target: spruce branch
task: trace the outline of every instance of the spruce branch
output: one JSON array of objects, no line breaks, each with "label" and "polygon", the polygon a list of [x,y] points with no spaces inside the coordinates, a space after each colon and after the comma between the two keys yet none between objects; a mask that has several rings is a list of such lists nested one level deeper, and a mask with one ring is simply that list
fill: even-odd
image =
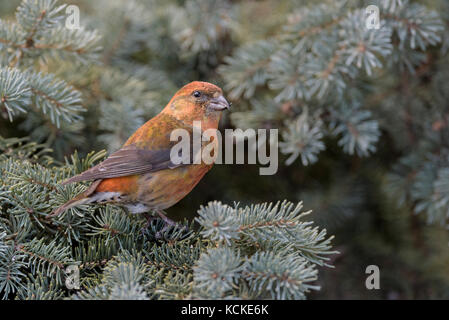
[{"label": "spruce branch", "polygon": [[188,0],[183,8],[177,8],[171,21],[171,27],[176,40],[180,45],[181,49],[186,52],[195,53],[202,51],[206,51],[217,47],[220,39],[229,34],[234,22],[233,14],[228,1],[222,1],[212,0],[206,1]]},{"label": "spruce branch", "polygon": [[367,110],[363,110],[357,105],[350,105],[343,103],[338,110],[332,110],[332,119],[330,124],[330,128],[333,134],[340,136],[338,144],[343,147],[344,151],[350,154],[356,154],[359,156],[367,156],[371,153],[376,151],[376,147],[375,143],[378,141],[380,134],[379,125],[376,120],[371,119],[372,113]]},{"label": "spruce branch", "polygon": [[[304,222],[300,220],[309,212],[301,213],[302,203],[298,203],[295,207],[291,202],[284,201],[273,204],[266,203],[248,206],[243,208],[234,208],[231,211],[229,207],[218,202],[210,202],[207,207],[200,208],[201,216],[197,220],[205,230],[201,233],[214,240],[226,243],[235,242],[236,232],[238,232],[238,239],[256,246],[263,247],[268,249],[280,246],[294,248],[298,253],[314,263],[325,266],[328,259],[327,255],[336,253],[330,250],[330,242],[332,237],[326,238],[326,229],[320,230],[316,227],[311,226],[312,222]],[[233,220],[238,221],[238,230],[235,224],[231,222]]]},{"label": "spruce branch", "polygon": [[380,16],[380,19],[387,19],[391,25],[400,42],[399,44],[400,48],[408,47],[411,49],[418,49],[425,50],[427,46],[433,46],[441,41],[441,33],[444,29],[444,27],[440,17],[435,11],[428,10],[425,6],[415,3],[410,3],[406,0],[395,4],[391,4],[387,1],[382,2],[384,7],[387,11],[387,14]]},{"label": "spruce branch", "polygon": [[0,232],[0,291],[2,294],[2,299],[8,299],[9,295],[13,294],[24,287],[23,280],[27,275],[22,270],[29,265],[25,260],[25,254],[19,251],[15,246],[13,241],[5,241],[6,236],[6,232]]},{"label": "spruce branch", "polygon": [[192,293],[193,287],[193,273],[178,272],[169,272],[165,275],[162,276],[157,274],[149,280],[146,286],[150,293],[152,299],[167,299],[178,300],[191,299],[197,297]]},{"label": "spruce branch", "polygon": [[22,72],[16,69],[8,68],[2,68],[0,71],[0,90],[1,102],[0,106],[5,109],[11,122],[17,112],[27,113],[27,109],[36,108],[44,114],[49,114],[52,123],[59,127],[61,119],[68,122],[77,121],[82,119],[78,112],[85,111],[81,104],[81,93],[70,86],[63,80],[56,79],[54,75],[38,73],[30,71]]},{"label": "spruce branch", "polygon": [[280,143],[281,152],[285,154],[291,154],[286,161],[287,166],[291,164],[301,155],[301,161],[304,166],[315,163],[318,159],[317,154],[326,148],[322,141],[323,137],[323,123],[318,114],[314,116],[309,116],[308,111],[306,110],[294,120],[287,122],[286,129],[282,134],[284,141]]},{"label": "spruce branch", "polygon": [[62,119],[67,122],[79,121],[82,117],[78,113],[84,110],[81,104],[81,93],[70,86],[65,81],[56,79],[52,74],[45,75],[40,73],[28,73],[29,85],[33,94],[33,104],[45,114],[49,114],[51,120],[58,128],[60,125],[60,120]]},{"label": "spruce branch", "polygon": [[221,204],[221,202],[214,201],[214,202],[209,203],[207,207],[201,206],[198,212],[199,216],[196,221],[205,228],[201,232],[203,236],[215,241],[223,241],[230,245],[232,239],[238,239],[239,223],[235,218],[235,209],[229,206]]},{"label": "spruce branch", "polygon": [[64,26],[59,26],[44,34],[44,36],[36,41],[33,47],[44,55],[55,58],[66,59],[74,59],[83,63],[95,61],[99,58],[99,54],[102,49],[100,44],[101,38],[97,31],[87,30],[82,28],[73,30],[69,29]]},{"label": "spruce branch", "polygon": [[141,222],[135,219],[130,219],[130,217],[124,214],[124,213],[121,209],[111,206],[106,206],[106,209],[99,209],[99,214],[94,216],[93,219],[94,223],[90,226],[92,231],[89,235],[97,236],[101,235],[105,236],[107,242],[109,242],[111,238],[118,236],[132,236],[139,233],[142,228]]},{"label": "spruce branch", "polygon": [[27,111],[22,107],[25,105],[30,105],[31,101],[31,88],[29,87],[27,79],[25,75],[16,69],[6,68],[2,68],[0,71],[0,106],[10,119],[11,122],[16,113],[24,113]]},{"label": "spruce branch", "polygon": [[317,279],[317,271],[313,265],[308,265],[306,259],[294,254],[283,255],[282,253],[278,254],[271,252],[258,252],[250,258],[246,267],[243,273],[244,278],[248,281],[250,286],[255,292],[255,294],[261,296],[261,292],[268,292],[271,299],[305,299],[305,294],[311,290],[319,290],[318,286],[309,284]]},{"label": "spruce branch", "polygon": [[218,70],[223,77],[226,83],[225,89],[229,91],[229,97],[232,99],[237,99],[241,96],[247,99],[253,97],[257,87],[264,86],[269,78],[268,65],[271,61],[270,57],[276,49],[276,43],[272,41],[261,40],[257,42],[241,47],[235,52],[233,56],[225,58],[225,64],[221,66]]},{"label": "spruce branch", "polygon": [[47,243],[43,240],[34,239],[29,242],[16,245],[16,247],[19,252],[24,254],[27,257],[30,264],[30,270],[33,275],[42,274],[46,275],[47,277],[52,276],[60,285],[63,281],[63,277],[65,266],[73,261],[70,256],[70,249],[62,244],[58,244],[54,241]]},{"label": "spruce branch", "polygon": [[286,45],[283,49],[278,51],[272,55],[269,67],[270,79],[268,83],[269,88],[273,90],[280,90],[280,91],[275,98],[275,102],[282,102],[291,101],[296,99],[303,100],[308,100],[311,96],[308,88],[306,84],[306,78],[303,76],[307,73],[305,69],[306,63],[306,55],[293,53],[291,45]]},{"label": "spruce branch", "polygon": [[147,259],[146,263],[159,269],[167,270],[176,272],[181,271],[191,272],[192,267],[199,258],[201,253],[205,250],[205,244],[199,240],[194,242],[185,240],[172,244],[165,243],[159,246],[155,244],[144,251]]},{"label": "spruce branch", "polygon": [[21,138],[4,138],[0,136],[0,161],[6,160],[12,158],[22,160],[28,160],[34,162],[44,163],[48,165],[53,161],[49,154],[53,151],[45,145],[36,143],[32,141],[27,137]]},{"label": "spruce branch", "polygon": [[383,20],[379,29],[367,29],[365,25],[366,23],[366,18],[363,11],[359,10],[352,13],[345,19],[341,23],[343,33],[341,35],[344,40],[341,42],[343,50],[342,54],[346,57],[345,64],[350,66],[353,62],[359,69],[363,68],[368,76],[372,75],[374,69],[383,67],[382,66],[381,58],[384,58],[390,55],[392,51],[391,36],[392,30]]},{"label": "spruce branch", "polygon": [[55,26],[59,22],[62,17],[60,13],[65,7],[65,5],[56,6],[57,0],[39,0],[35,1],[31,0],[23,0],[19,7],[17,8],[16,17],[17,21],[26,33],[25,37],[28,43],[33,40],[34,37],[39,35]]},{"label": "spruce branch", "polygon": [[146,269],[147,268],[143,260],[142,256],[132,256],[123,251],[122,253],[112,260],[106,265],[102,279],[101,284],[86,291],[82,291],[73,296],[74,299],[79,300],[87,299],[116,300],[147,300],[148,298],[141,283],[145,277]]},{"label": "spruce branch", "polygon": [[229,248],[218,248],[214,249],[210,249],[207,253],[201,255],[194,269],[194,275],[195,287],[199,292],[203,291],[210,297],[214,299],[222,298],[234,287],[238,280],[242,268],[242,264],[239,253]]},{"label": "spruce branch", "polygon": [[26,284],[26,288],[18,291],[18,298],[21,300],[59,300],[64,297],[64,293],[60,285],[58,285],[56,281],[47,277],[40,275],[35,276],[30,275]]}]

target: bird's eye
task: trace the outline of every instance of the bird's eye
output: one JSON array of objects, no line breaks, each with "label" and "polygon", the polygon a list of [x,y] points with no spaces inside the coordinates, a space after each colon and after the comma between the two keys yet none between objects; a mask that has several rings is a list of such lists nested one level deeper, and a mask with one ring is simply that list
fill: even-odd
[{"label": "bird's eye", "polygon": [[194,91],[193,94],[194,97],[199,98],[201,96],[201,92],[199,91]]}]

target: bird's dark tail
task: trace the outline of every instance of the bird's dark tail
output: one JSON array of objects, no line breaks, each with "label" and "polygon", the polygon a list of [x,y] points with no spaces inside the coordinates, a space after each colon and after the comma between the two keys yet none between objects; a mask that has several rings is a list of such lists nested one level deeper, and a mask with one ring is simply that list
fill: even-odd
[{"label": "bird's dark tail", "polygon": [[90,197],[95,191],[98,186],[101,182],[103,180],[95,180],[88,189],[78,195],[73,199],[67,202],[55,210],[50,214],[47,216],[48,218],[52,217],[57,216],[62,213],[71,208],[79,205],[88,203],[91,201]]},{"label": "bird's dark tail", "polygon": [[58,216],[60,214],[64,212],[69,209],[82,204],[89,202],[89,198],[86,198],[84,197],[80,199],[78,199],[78,197],[75,198],[69,201],[52,212],[48,217]]}]

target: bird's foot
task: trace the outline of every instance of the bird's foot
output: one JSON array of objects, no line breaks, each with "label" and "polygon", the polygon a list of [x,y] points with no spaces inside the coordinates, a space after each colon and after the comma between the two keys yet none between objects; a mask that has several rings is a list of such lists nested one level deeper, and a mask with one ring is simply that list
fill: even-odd
[{"label": "bird's foot", "polygon": [[157,210],[159,211],[156,211],[159,216],[166,224],[166,225],[175,226],[177,225],[176,222],[175,222],[169,218],[164,214],[162,210]]},{"label": "bird's foot", "polygon": [[177,223],[167,217],[162,210],[155,211],[159,216],[165,223],[164,227],[159,231],[155,234],[156,239],[162,239],[162,236],[165,231],[170,227],[174,227],[179,228],[182,230],[180,231],[188,231],[188,227],[186,226],[182,226],[181,229],[180,227]]},{"label": "bird's foot", "polygon": [[[188,226],[183,225],[181,226],[177,223],[166,216],[162,210],[158,210],[153,212],[157,213],[160,219],[164,221],[164,226],[160,230],[156,232],[155,237],[155,239],[160,240],[164,238],[164,234],[170,227],[176,228],[183,232],[184,231],[188,231]],[[147,221],[141,230],[141,231],[144,236],[149,227],[152,221],[157,220],[158,218],[152,214],[148,213],[143,213],[143,214]]]},{"label": "bird's foot", "polygon": [[157,219],[157,218],[150,214],[146,213],[143,214],[147,221],[146,222],[144,226],[141,230],[143,236],[144,235],[145,235],[146,230],[148,229],[150,224],[153,220]]}]

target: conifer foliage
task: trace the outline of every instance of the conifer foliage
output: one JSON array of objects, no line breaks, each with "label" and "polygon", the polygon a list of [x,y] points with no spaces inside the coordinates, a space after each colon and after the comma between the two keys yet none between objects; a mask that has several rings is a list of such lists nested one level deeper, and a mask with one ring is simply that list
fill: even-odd
[{"label": "conifer foliage", "polygon": [[[0,296],[5,299],[144,299],[235,298],[304,299],[311,294],[334,298],[368,294],[356,274],[374,259],[383,273],[381,297],[447,297],[449,282],[447,245],[449,237],[446,229],[449,215],[449,131],[447,110],[449,71],[449,6],[447,1],[378,0],[364,1],[264,0],[260,1],[196,0],[71,0],[80,13],[80,24],[76,26],[76,13],[62,0],[13,0],[0,2]],[[147,225],[145,219],[112,205],[83,205],[71,209],[57,217],[47,218],[53,210],[87,188],[85,183],[60,186],[62,180],[88,169],[119,148],[138,127],[159,112],[178,88],[193,80],[209,81],[221,86],[233,106],[222,127],[279,129],[280,172],[266,180],[253,174],[252,170],[215,166],[206,185],[190,198],[203,206],[181,205],[181,225],[168,228],[157,218]],[[80,289],[68,289],[69,265],[79,271]],[[379,21],[373,21],[366,6],[375,5],[379,10]],[[330,242],[336,241],[344,258],[334,261],[337,254]],[[332,290],[338,283],[352,286],[353,290]],[[335,240],[325,230],[337,235]]]},{"label": "conifer foliage", "polygon": [[[4,116],[30,134],[31,138],[0,138],[0,294],[5,299],[127,299],[252,298],[303,299],[309,290],[316,289],[317,265],[326,265],[331,251],[331,236],[305,219],[301,203],[282,202],[241,207],[212,202],[200,209],[196,224],[185,222],[167,229],[161,220],[153,220],[148,227],[144,217],[128,214],[117,206],[82,206],[71,209],[57,217],[48,217],[53,210],[87,187],[83,184],[61,186],[60,181],[89,168],[105,157],[106,151],[92,152],[82,159],[76,152],[62,162],[58,161],[50,147],[62,154],[61,143],[71,144],[71,138],[83,129],[86,109],[84,79],[69,74],[67,64],[94,75],[101,91],[98,109],[105,116],[97,123],[105,132],[98,138],[111,148],[118,148],[125,138],[143,123],[142,105],[156,104],[163,87],[168,91],[174,85],[161,83],[159,74],[153,72],[160,85],[151,89],[151,82],[135,69],[135,75],[127,75],[118,65],[106,67],[99,62],[103,39],[98,31],[67,28],[64,24],[66,6],[54,0],[23,0],[17,8],[14,20],[0,20],[1,71],[0,78],[1,107]],[[219,33],[198,21],[190,21],[203,27],[204,37],[191,39],[189,29],[183,24],[173,26],[179,36],[173,39],[185,50],[194,53],[213,49],[217,40],[229,32],[231,21],[223,18],[227,8],[219,6],[211,22],[222,21]],[[148,25],[140,26],[137,18],[135,26],[130,21],[128,41],[139,34],[144,41],[154,40],[146,37]],[[143,14],[137,1],[123,7],[108,7],[120,15]],[[105,63],[125,58],[121,47],[106,48]],[[68,266],[74,266],[79,274],[79,291],[67,284],[70,277]],[[188,16],[196,5],[193,1],[184,7]],[[211,2],[212,10],[217,4]]]},{"label": "conifer foliage", "polygon": [[[90,154],[83,160],[76,153],[63,165],[54,164],[44,146],[29,142],[25,139],[2,139],[0,147],[2,152],[0,163],[1,172],[0,199],[2,206],[0,226],[0,287],[4,298],[49,299],[67,297],[82,299],[217,298],[258,298],[301,299],[309,290],[318,288],[313,283],[317,278],[317,265],[326,265],[331,251],[331,237],[303,217],[310,212],[301,212],[302,205],[288,202],[264,204],[241,208],[228,206],[218,202],[212,202],[199,210],[199,230],[185,220],[183,225],[166,228],[162,220],[156,220],[147,227],[145,218],[128,214],[116,206],[72,208],[57,218],[47,219],[53,209],[84,189],[83,185],[61,187],[58,182],[93,165],[96,161],[104,157],[104,152]],[[79,270],[81,291],[74,293],[65,287],[67,266],[75,266]]]}]

